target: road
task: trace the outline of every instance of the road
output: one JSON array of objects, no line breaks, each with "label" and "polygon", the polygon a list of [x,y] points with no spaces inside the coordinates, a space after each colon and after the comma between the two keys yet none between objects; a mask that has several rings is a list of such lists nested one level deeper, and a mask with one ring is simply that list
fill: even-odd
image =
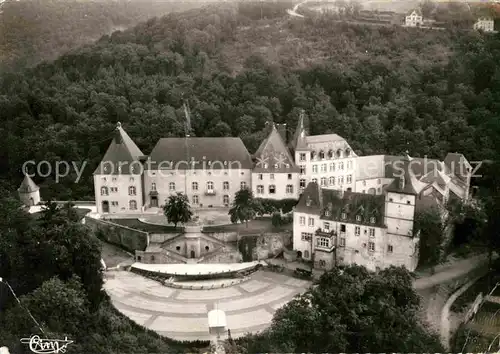
[{"label": "road", "polygon": [[287,10],[287,13],[292,16],[299,17],[305,18],[304,17],[304,16],[298,13],[297,14],[297,9],[302,5],[308,1],[309,0],[305,0],[299,3],[300,4],[295,5],[293,9],[289,10]]}]

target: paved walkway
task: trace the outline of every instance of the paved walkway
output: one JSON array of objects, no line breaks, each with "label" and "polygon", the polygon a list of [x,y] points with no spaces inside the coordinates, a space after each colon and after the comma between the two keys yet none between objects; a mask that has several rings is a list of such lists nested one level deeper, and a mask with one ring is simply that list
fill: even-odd
[{"label": "paved walkway", "polygon": [[226,288],[209,290],[193,290],[175,289],[164,286],[157,282],[126,271],[111,272],[105,282],[104,286],[116,308],[137,323],[157,332],[162,335],[179,340],[209,340],[207,315],[210,310],[217,308],[226,312],[227,324],[232,336],[236,338],[250,332],[255,332],[265,329],[270,325],[274,312],[289,301],[297,294],[304,292],[311,283],[306,281],[271,272],[259,271],[252,275],[252,279],[241,284]]}]

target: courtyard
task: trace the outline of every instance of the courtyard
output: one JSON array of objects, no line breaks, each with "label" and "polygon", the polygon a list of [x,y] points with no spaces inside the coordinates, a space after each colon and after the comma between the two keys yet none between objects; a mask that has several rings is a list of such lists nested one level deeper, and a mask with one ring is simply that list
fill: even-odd
[{"label": "courtyard", "polygon": [[227,320],[227,327],[231,332],[233,339],[242,336],[249,332],[253,333],[263,330],[270,325],[274,312],[310,286],[312,282],[294,278],[281,274],[264,271],[255,272],[248,281],[230,287],[208,290],[198,290],[176,289],[165,286],[157,282],[128,271],[115,271],[107,273],[104,286],[111,299],[114,306],[122,313],[137,323],[162,335],[181,341],[209,340],[207,312],[216,308],[225,311]]}]

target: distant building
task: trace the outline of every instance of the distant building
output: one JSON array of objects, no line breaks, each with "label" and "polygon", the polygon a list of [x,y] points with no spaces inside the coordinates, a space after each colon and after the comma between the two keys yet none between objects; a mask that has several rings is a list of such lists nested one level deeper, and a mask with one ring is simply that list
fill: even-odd
[{"label": "distant building", "polygon": [[25,172],[25,175],[23,181],[18,189],[18,193],[20,201],[26,206],[34,206],[40,203],[40,195],[39,188]]},{"label": "distant building", "polygon": [[486,17],[482,17],[477,20],[477,21],[473,26],[474,29],[477,30],[482,30],[485,32],[493,32],[494,30],[494,21],[492,18]]},{"label": "distant building", "polygon": [[423,17],[421,11],[418,9],[414,10],[410,13],[410,14],[405,17],[405,26],[412,27],[418,27],[423,25],[424,21],[423,22]]}]

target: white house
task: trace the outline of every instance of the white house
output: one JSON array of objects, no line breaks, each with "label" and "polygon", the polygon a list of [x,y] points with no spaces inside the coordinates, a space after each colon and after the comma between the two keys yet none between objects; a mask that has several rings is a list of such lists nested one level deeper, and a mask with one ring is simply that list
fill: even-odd
[{"label": "white house", "polygon": [[417,10],[413,10],[410,14],[406,15],[405,20],[405,26],[411,27],[415,27],[422,26],[424,22],[423,17],[420,10],[416,9]]},{"label": "white house", "polygon": [[492,18],[484,17],[480,17],[476,22],[473,27],[476,30],[481,30],[485,32],[494,32],[494,21]]}]

